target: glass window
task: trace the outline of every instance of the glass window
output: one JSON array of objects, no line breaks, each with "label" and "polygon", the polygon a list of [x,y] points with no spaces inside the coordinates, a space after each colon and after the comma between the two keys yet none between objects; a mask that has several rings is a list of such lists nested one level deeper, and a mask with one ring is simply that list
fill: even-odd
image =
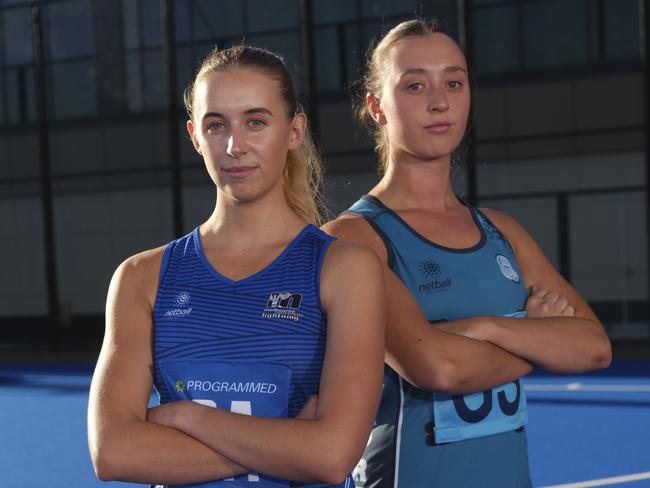
[{"label": "glass window", "polygon": [[362,5],[362,11],[363,17],[382,17],[390,15],[403,14],[414,14],[418,12],[417,1],[413,0],[405,0],[398,2],[391,0],[363,0]]},{"label": "glass window", "polygon": [[247,0],[248,26],[248,31],[261,31],[294,27],[298,25],[298,2],[295,0]]},{"label": "glass window", "polygon": [[127,104],[129,112],[141,112],[143,109],[142,86],[142,78],[140,58],[140,53],[128,53],[126,56],[126,65],[127,97]]},{"label": "glass window", "polygon": [[6,73],[5,79],[7,98],[7,105],[6,109],[7,113],[7,123],[14,124],[21,122],[21,118],[19,106],[19,88],[17,70],[7,70]]},{"label": "glass window", "polygon": [[364,22],[362,26],[362,36],[363,46],[368,46],[376,44],[382,37],[384,33],[384,27],[382,21],[371,21],[369,22]]},{"label": "glass window", "polygon": [[543,68],[585,64],[587,60],[587,33],[585,4],[584,0],[546,0],[524,4],[523,9],[524,63],[527,68],[539,69]]},{"label": "glass window", "polygon": [[320,23],[342,21],[355,19],[357,16],[357,11],[356,2],[348,0],[331,0],[327,1],[316,1],[312,3],[313,7],[313,13],[314,21],[316,24]]},{"label": "glass window", "polygon": [[48,58],[56,60],[79,56],[90,55],[94,53],[94,34],[92,20],[92,5],[85,1],[68,1],[49,5],[45,11],[46,17],[44,38],[48,40],[45,44],[45,53]]},{"label": "glass window", "polygon": [[194,70],[192,59],[192,47],[176,47],[176,80],[178,91],[178,102],[182,108],[183,106],[183,93],[186,87],[189,85],[193,78]]},{"label": "glass window", "polygon": [[322,28],[316,29],[314,38],[315,44],[315,62],[318,90],[322,92],[338,92],[342,91],[340,63],[339,55],[338,28],[332,27],[330,28]]},{"label": "glass window", "polygon": [[159,0],[141,0],[141,9],[142,41],[144,47],[160,47],[163,43],[163,21],[161,8],[162,2]]},{"label": "glass window", "polygon": [[357,25],[349,25],[345,27],[346,50],[346,81],[350,82],[359,79],[365,64],[365,53],[366,45],[362,43],[362,35]]},{"label": "glass window", "polygon": [[173,2],[174,14],[174,25],[175,31],[174,33],[176,42],[189,42],[192,38],[192,5],[196,2]]},{"label": "glass window", "polygon": [[472,16],[474,55],[472,62],[478,73],[482,75],[515,71],[518,67],[517,15],[515,6],[506,6],[487,9],[477,9]]},{"label": "glass window", "polygon": [[[225,37],[235,36],[244,32],[243,7],[241,2],[207,0],[196,0],[191,3],[195,40],[210,40],[221,39]],[[286,5],[292,5],[289,1]],[[271,16],[276,15],[275,11]]]},{"label": "glass window", "polygon": [[249,39],[251,45],[268,49],[282,55],[296,87],[297,91],[301,91],[302,83],[301,58],[301,47],[300,36],[297,34],[280,34],[265,36],[256,36]]},{"label": "glass window", "polygon": [[616,0],[618,1],[606,0],[604,16],[605,20],[605,55],[608,60],[635,59],[640,59],[639,14],[639,2],[636,0]]},{"label": "glass window", "polygon": [[136,0],[122,0],[123,29],[124,45],[126,49],[132,49],[140,47],[139,35],[139,17],[138,8],[139,2]]},{"label": "glass window", "polygon": [[5,52],[4,61],[6,66],[13,66],[23,64],[27,64],[32,62],[32,48],[31,25],[30,11],[26,9],[12,9],[4,12],[3,19],[4,46]]},{"label": "glass window", "polygon": [[495,4],[503,3],[511,1],[512,0],[472,0],[472,4],[477,6]]},{"label": "glass window", "polygon": [[50,68],[53,91],[53,101],[54,115],[56,119],[62,119],[93,115],[96,111],[95,71],[93,63],[89,61],[57,63]]},{"label": "glass window", "polygon": [[29,66],[23,69],[25,70],[24,79],[26,84],[25,89],[27,116],[27,122],[33,122],[37,120],[36,111],[36,98],[35,79],[34,70],[33,66]]},{"label": "glass window", "polygon": [[166,105],[166,88],[163,52],[161,51],[152,51],[143,53],[143,68],[144,90],[144,98],[143,96],[145,110],[150,111],[162,110]]},{"label": "glass window", "polygon": [[0,125],[6,124],[5,105],[4,80],[5,74],[0,71]]}]

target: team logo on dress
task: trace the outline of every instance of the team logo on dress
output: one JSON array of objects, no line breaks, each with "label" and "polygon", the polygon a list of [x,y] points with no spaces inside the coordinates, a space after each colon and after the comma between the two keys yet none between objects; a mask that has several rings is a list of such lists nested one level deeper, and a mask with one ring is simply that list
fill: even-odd
[{"label": "team logo on dress", "polygon": [[188,305],[191,297],[189,293],[185,292],[181,292],[177,297],[175,303],[177,307],[184,307]]},{"label": "team logo on dress", "polygon": [[184,392],[186,388],[185,389],[185,384],[183,380],[181,379],[179,379],[175,381],[175,389],[179,392]]},{"label": "team logo on dress", "polygon": [[302,302],[302,294],[289,292],[272,292],[269,297],[265,308],[262,314],[262,318],[271,319],[287,319],[297,321],[304,315],[298,311]]},{"label": "team logo on dress", "polygon": [[427,260],[419,263],[419,269],[422,275],[426,277],[427,281],[423,283],[418,283],[418,292],[428,294],[446,291],[451,287],[452,283],[451,277],[442,278],[443,268],[438,262],[431,260]]},{"label": "team logo on dress", "polygon": [[175,309],[165,312],[164,316],[168,318],[175,318],[184,317],[190,314],[192,310],[192,308],[188,306],[190,304],[191,296],[188,292],[183,291],[179,293],[174,301]]},{"label": "team logo on dress", "polygon": [[440,264],[434,261],[427,260],[420,263],[419,267],[421,272],[425,275],[431,278],[438,278],[442,272],[442,268],[441,268]]},{"label": "team logo on dress", "polygon": [[520,281],[519,275],[512,265],[508,258],[500,254],[496,254],[496,260],[503,275],[508,279],[516,283]]}]

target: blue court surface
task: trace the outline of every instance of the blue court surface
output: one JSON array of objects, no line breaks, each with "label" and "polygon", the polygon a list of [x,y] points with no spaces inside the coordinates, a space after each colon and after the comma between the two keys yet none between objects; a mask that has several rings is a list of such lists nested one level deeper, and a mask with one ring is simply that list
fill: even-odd
[{"label": "blue court surface", "polygon": [[[619,361],[606,371],[580,376],[561,376],[537,372],[528,377],[525,382],[529,401],[529,453],[535,487],[561,487],[619,486],[623,488],[650,487],[650,362],[632,361]],[[144,485],[100,482],[95,478],[87,451],[86,436],[86,410],[90,380],[93,366],[88,364],[0,364],[0,418],[3,424],[0,439],[0,488],[132,487]]]}]

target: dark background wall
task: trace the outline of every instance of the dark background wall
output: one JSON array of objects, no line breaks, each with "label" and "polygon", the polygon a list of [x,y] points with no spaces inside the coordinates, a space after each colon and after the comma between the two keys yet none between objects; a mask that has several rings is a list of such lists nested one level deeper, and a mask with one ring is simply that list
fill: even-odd
[{"label": "dark background wall", "polygon": [[[200,59],[215,45],[229,46],[242,40],[283,53],[299,88],[327,166],[326,192],[336,214],[377,181],[372,144],[352,118],[348,85],[359,77],[370,42],[395,24],[416,14],[439,18],[464,47],[477,78],[474,130],[463,162],[453,170],[457,193],[481,205],[505,210],[525,225],[563,274],[571,280],[596,309],[614,340],[640,344],[648,342],[648,232],[646,72],[644,66],[645,2],[636,0],[412,0],[408,1],[338,0],[56,0],[42,1],[0,0],[0,257],[0,354],[29,350],[96,350],[103,331],[103,305],[112,270],[129,255],[164,243],[201,223],[213,209],[214,189],[185,135],[181,96]],[[40,58],[37,42],[39,27],[43,50]]]}]

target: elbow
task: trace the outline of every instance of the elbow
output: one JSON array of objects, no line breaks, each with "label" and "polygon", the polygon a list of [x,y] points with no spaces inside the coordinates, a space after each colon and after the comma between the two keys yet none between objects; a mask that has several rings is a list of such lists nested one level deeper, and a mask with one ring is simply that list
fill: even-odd
[{"label": "elbow", "polygon": [[452,393],[458,390],[462,384],[462,379],[460,375],[460,369],[450,360],[443,360],[440,357],[436,362],[424,368],[414,368],[414,375],[407,375],[407,380],[415,386],[421,389],[433,391],[448,392]]},{"label": "elbow", "polygon": [[321,438],[320,448],[317,456],[311,458],[314,462],[310,467],[309,481],[332,485],[339,485],[344,482],[356,466],[360,459],[367,442],[371,426],[369,421],[366,431],[364,429],[364,435],[353,434],[349,428],[341,429],[330,427],[330,435]]},{"label": "elbow", "polygon": [[90,455],[94,471],[97,478],[102,481],[120,481],[124,479],[123,473],[124,469],[124,456],[121,454],[119,446],[111,446],[111,443],[105,441],[98,444],[91,443],[90,448]]},{"label": "elbow", "polygon": [[98,449],[96,450],[91,450],[91,459],[95,474],[98,479],[102,481],[115,481],[118,479],[115,467],[115,464],[107,454],[106,454],[104,449]]},{"label": "elbow", "polygon": [[603,369],[609,367],[612,361],[612,350],[611,343],[606,336],[601,339],[597,345],[593,350],[591,360],[593,365],[593,369]]},{"label": "elbow", "polygon": [[342,453],[343,449],[340,449],[338,453],[335,450],[325,457],[321,458],[321,462],[314,474],[318,482],[330,485],[339,485],[344,482],[346,478],[350,475],[356,464],[359,456],[346,455]]}]

